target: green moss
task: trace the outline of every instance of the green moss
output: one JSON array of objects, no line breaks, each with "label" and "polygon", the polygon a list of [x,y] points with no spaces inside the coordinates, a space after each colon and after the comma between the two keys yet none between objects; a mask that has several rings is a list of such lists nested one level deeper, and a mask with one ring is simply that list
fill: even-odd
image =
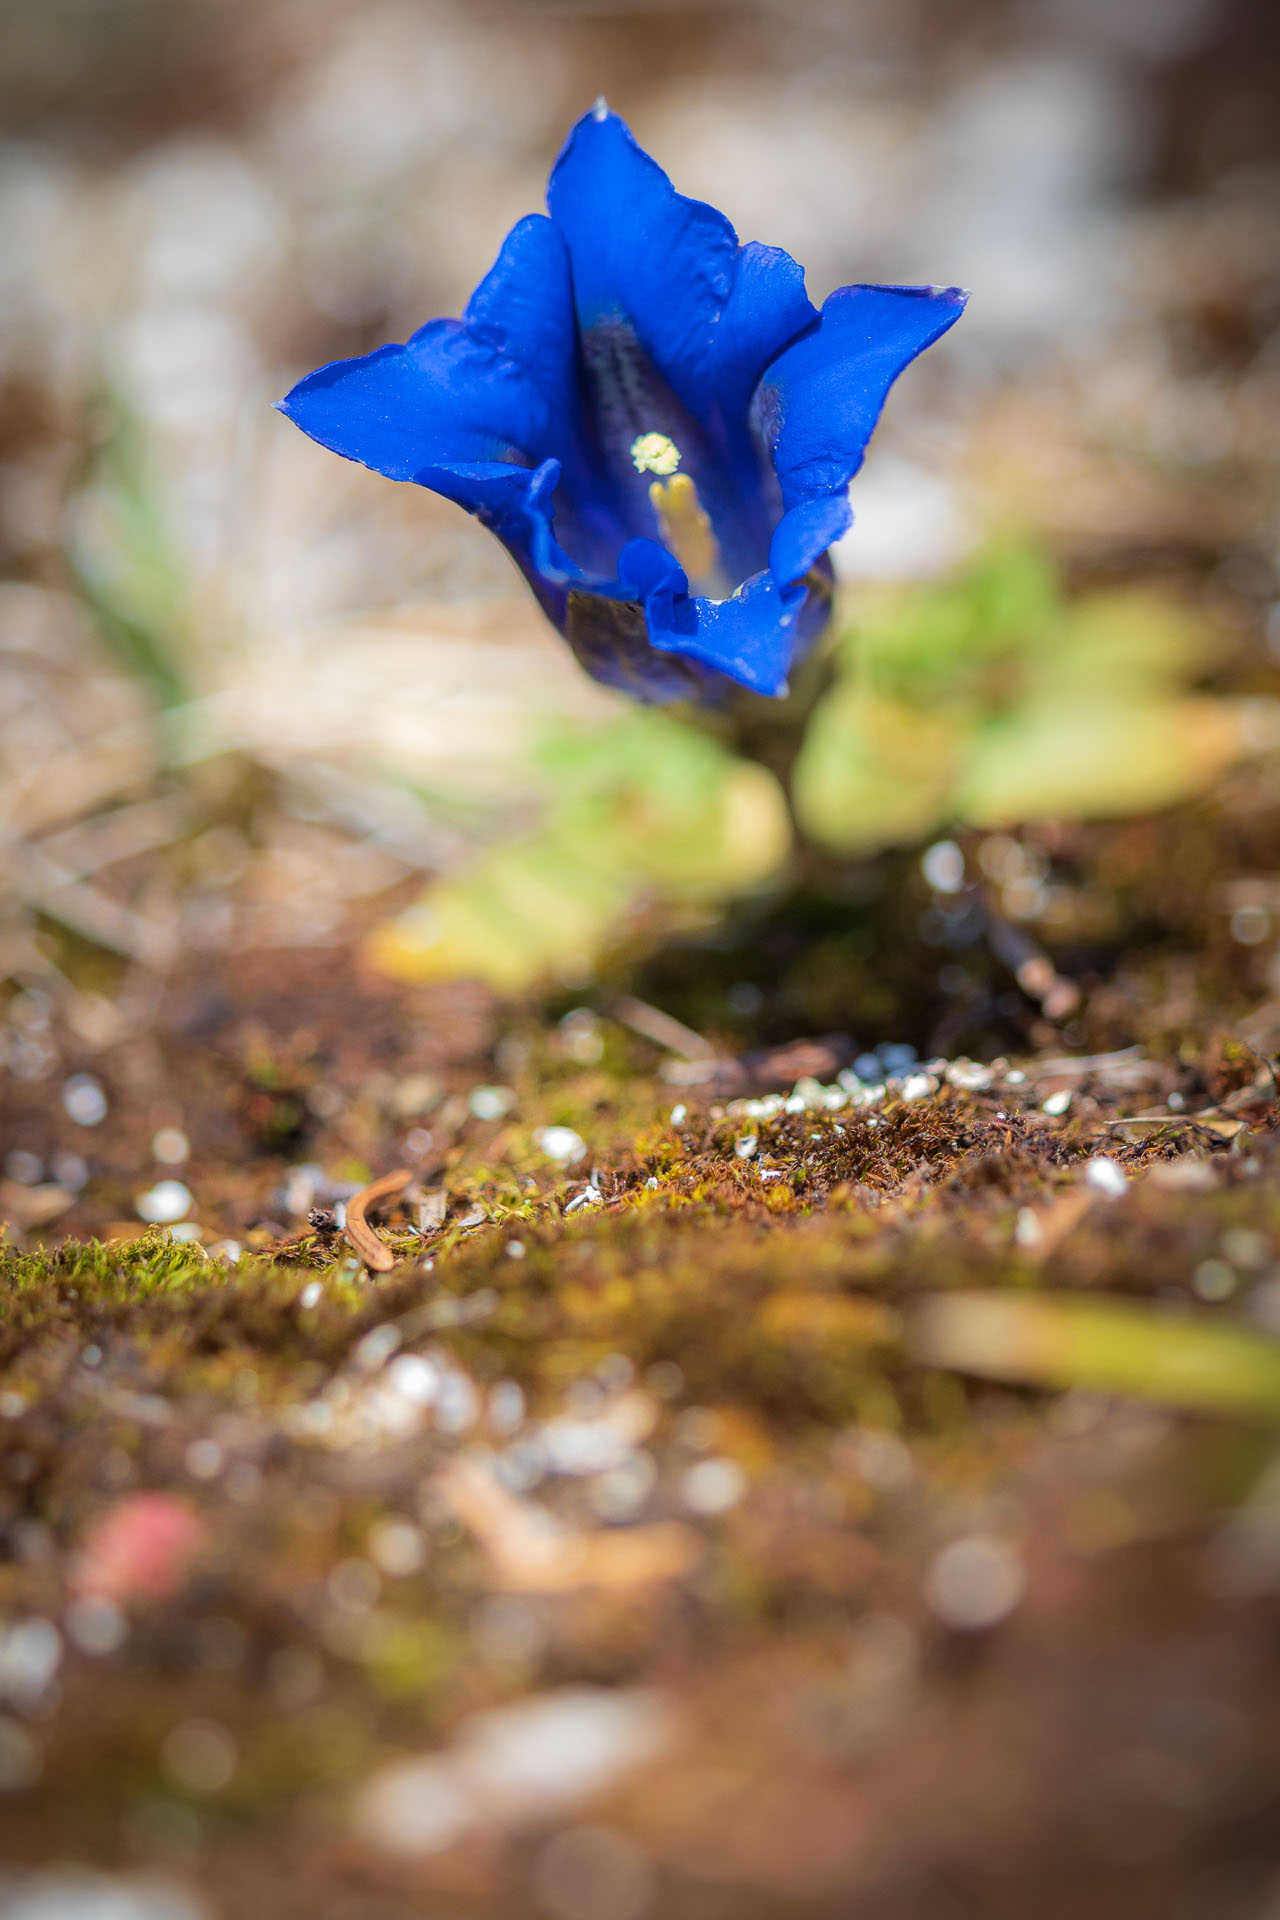
[{"label": "green moss", "polygon": [[[0,1251],[0,1415],[19,1474],[0,1495],[66,1575],[101,1521],[137,1492],[161,1490],[194,1508],[203,1529],[193,1571],[168,1599],[132,1600],[127,1645],[106,1661],[71,1658],[56,1732],[44,1750],[44,1819],[62,1846],[108,1856],[156,1805],[189,1806],[213,1839],[275,1827],[294,1801],[321,1804],[389,1750],[444,1738],[462,1715],[558,1679],[622,1680],[723,1657],[780,1658],[783,1645],[810,1647],[919,1572],[933,1514],[1008,1486],[1026,1449],[1043,1443],[1042,1389],[1081,1384],[1183,1404],[1152,1378],[1058,1355],[1052,1370],[1006,1372],[998,1419],[980,1372],[918,1345],[921,1306],[982,1290],[1014,1305],[1127,1297],[1128,1354],[1141,1356],[1153,1305],[1193,1301],[1202,1263],[1234,1261],[1241,1292],[1266,1279],[1280,1250],[1277,1150],[1263,1133],[1239,1153],[1185,1121],[1129,1137],[1107,1125],[1119,1098],[1100,1081],[1050,1124],[1033,1084],[856,1109],[757,1114],[688,1096],[677,1127],[671,1092],[643,1075],[568,1066],[544,1037],[518,1072],[516,1118],[459,1127],[431,1178],[445,1187],[449,1218],[426,1242],[394,1217],[381,1229],[400,1264],[375,1280],[337,1239],[310,1233],[226,1263],[155,1228],[133,1239]],[[503,1450],[485,1410],[498,1383],[518,1383],[535,1420],[564,1415],[617,1378],[633,1379],[652,1410],[644,1445],[658,1479],[650,1518],[695,1530],[703,1557],[677,1591],[533,1597],[529,1648],[513,1653],[478,1626],[506,1578],[451,1506],[441,1473],[458,1447]],[[1240,1498],[1262,1459],[1255,1438],[1233,1424],[1175,1430],[1167,1475],[1071,1511],[1081,1539],[1197,1524]],[[377,1424],[382,1364],[396,1351],[425,1352],[470,1380],[477,1423],[461,1436]],[[164,1759],[169,1730],[189,1718],[227,1728],[237,1760],[226,1786],[193,1799]],[[739,1509],[702,1519],[681,1507],[681,1479],[711,1448],[738,1465],[751,1491]],[[1209,1094],[1252,1085],[1254,1056],[1217,1044],[1169,1070]],[[571,1528],[597,1529],[589,1477],[558,1476],[527,1495]],[[398,1575],[378,1568],[374,1540],[388,1522],[422,1533],[423,1562]],[[1226,1304],[1197,1308],[1216,1327],[1214,1351],[1274,1369]],[[1172,1190],[1147,1176],[1188,1147],[1212,1155],[1211,1190]],[[535,1137],[551,1121],[580,1130],[590,1152],[571,1174],[547,1164]],[[903,1449],[904,1493],[858,1464],[867,1430]],[[1103,1150],[1134,1176],[1124,1198],[1090,1197],[1081,1166]],[[16,1563],[0,1577],[0,1603],[16,1612],[49,1606],[37,1574]],[[600,1205],[565,1211],[598,1168]],[[1209,1391],[1196,1404],[1230,1414],[1231,1393]],[[1028,1212],[1045,1225],[1034,1244],[1016,1225]],[[279,1675],[311,1676],[291,1699]]]}]

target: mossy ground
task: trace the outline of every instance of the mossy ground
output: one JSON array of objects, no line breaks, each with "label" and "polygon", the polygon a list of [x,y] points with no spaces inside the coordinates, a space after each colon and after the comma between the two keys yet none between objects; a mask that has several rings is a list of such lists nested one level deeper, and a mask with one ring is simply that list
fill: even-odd
[{"label": "mossy ground", "polygon": [[[462,989],[394,989],[366,975],[352,951],[260,957],[177,980],[144,1026],[90,1053],[54,1021],[57,1066],[40,1082],[9,1082],[8,1136],[48,1165],[74,1150],[89,1176],[55,1222],[17,1221],[3,1255],[0,1605],[9,1621],[53,1620],[64,1637],[56,1676],[29,1698],[10,1676],[7,1724],[33,1777],[0,1797],[0,1848],[15,1862],[67,1857],[158,1865],[202,1889],[217,1910],[350,1918],[538,1912],[549,1834],[604,1824],[666,1914],[1165,1914],[1190,1885],[1206,1914],[1229,1879],[1246,1902],[1276,1871],[1274,1598],[1259,1485],[1273,1451],[1280,1161],[1255,954],[1224,934],[1219,898],[1230,819],[1216,837],[1173,819],[1085,835],[1056,855],[1063,885],[1107,932],[1066,1044],[972,943],[963,962],[1007,1056],[987,1085],[772,1113],[663,1083],[657,1051],[603,1014],[556,1023]],[[483,1710],[576,1685],[653,1693],[670,1717],[666,1756],[587,1805],[467,1834],[427,1858],[399,1859],[360,1825],[361,1794],[395,1756],[442,1750]],[[1081,1345],[973,1375],[921,1345],[926,1303],[979,1290],[1024,1302],[1126,1298],[1122,1392]],[[381,1228],[398,1264],[375,1278],[311,1211],[400,1161],[419,1182]],[[881,1017],[925,1048],[949,1012],[909,931],[919,880],[890,874],[903,969],[879,966]],[[938,1596],[939,1554],[975,1538],[1015,1568],[1016,1605],[969,1631]],[[189,1184],[203,1245],[137,1227],[136,1196],[164,1173]],[[104,1525],[152,1493],[186,1515],[181,1542],[105,1544]],[[109,1101],[100,1127],[76,1126],[56,1095],[72,1071],[93,1071]],[[786,971],[759,1024],[725,1039],[771,1041],[783,996],[818,1012],[803,965]],[[409,1355],[430,1360],[436,1399],[420,1406],[395,1366]],[[549,1124],[581,1134],[581,1161],[557,1166],[539,1141]],[[742,953],[707,960],[701,1012],[714,1025],[714,979],[741,978]],[[151,1141],[166,1126],[188,1135],[187,1163],[157,1167]],[[530,1510],[561,1527],[549,1561],[520,1532]],[[84,1600],[109,1590],[119,1618],[99,1645]],[[843,954],[846,1008],[862,990],[861,931]],[[1125,1176],[1114,1195],[1086,1172],[1100,1154]],[[1191,884],[1173,888],[1164,861],[1177,844]],[[1241,1512],[1264,1546],[1235,1552]],[[1092,1044],[1132,1051],[1080,1063]],[[507,1087],[503,1113],[474,1092]]]}]

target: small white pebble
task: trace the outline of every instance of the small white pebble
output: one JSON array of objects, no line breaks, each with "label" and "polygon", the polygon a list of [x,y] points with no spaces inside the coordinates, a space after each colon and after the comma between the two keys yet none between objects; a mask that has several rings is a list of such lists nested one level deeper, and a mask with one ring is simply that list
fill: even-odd
[{"label": "small white pebble", "polygon": [[486,1121],[494,1121],[502,1118],[516,1105],[516,1096],[512,1089],[497,1085],[487,1085],[473,1088],[468,1097],[468,1108],[475,1118]]},{"label": "small white pebble", "polygon": [[677,1127],[683,1124],[687,1117],[687,1106],[683,1103],[677,1103],[670,1111],[669,1120],[671,1125]]},{"label": "small white pebble", "polygon": [[21,1706],[33,1707],[53,1680],[62,1657],[62,1637],[52,1622],[40,1615],[29,1615],[0,1630],[0,1696]]},{"label": "small white pebble", "polygon": [[518,1239],[512,1239],[506,1243],[505,1250],[506,1257],[515,1260],[522,1260],[526,1254],[526,1247],[524,1242]]},{"label": "small white pebble", "polygon": [[1097,1192],[1111,1198],[1118,1198],[1126,1192],[1128,1183],[1126,1174],[1117,1162],[1106,1156],[1095,1156],[1085,1165],[1085,1182]]},{"label": "small white pebble", "polygon": [[1232,1228],[1225,1231],[1222,1236],[1222,1249],[1224,1257],[1236,1266],[1252,1270],[1261,1270],[1271,1265],[1272,1259],[1270,1244],[1266,1236],[1259,1232],[1244,1228]]},{"label": "small white pebble", "polygon": [[1207,1302],[1217,1302],[1228,1298],[1236,1289],[1239,1280],[1234,1268],[1226,1260],[1211,1258],[1198,1263],[1192,1278],[1192,1289],[1199,1298]]},{"label": "small white pebble", "polygon": [[1014,1612],[1025,1590],[1025,1573],[1020,1558],[1008,1544],[987,1535],[974,1535],[951,1542],[933,1557],[925,1575],[924,1594],[929,1607],[944,1624],[959,1631],[977,1631],[994,1626]]},{"label": "small white pebble", "polygon": [[931,1074],[924,1073],[911,1073],[902,1081],[901,1098],[904,1102],[912,1102],[929,1097],[937,1091],[937,1083]]},{"label": "small white pebble", "polygon": [[534,1135],[534,1143],[548,1159],[563,1165],[574,1165],[587,1154],[587,1144],[576,1131],[566,1126],[553,1125],[537,1130]]},{"label": "small white pebble", "polygon": [[958,1058],[945,1067],[945,1078],[950,1085],[962,1091],[981,1091],[990,1087],[995,1076],[992,1068],[971,1061],[966,1058]]},{"label": "small white pebble", "polygon": [[198,1243],[202,1230],[197,1222],[181,1222],[171,1227],[171,1238],[177,1243]]},{"label": "small white pebble", "polygon": [[758,1136],[754,1133],[740,1137],[735,1141],[734,1150],[736,1157],[745,1160],[752,1158],[758,1150]]},{"label": "small white pebble", "polygon": [[583,1064],[592,1064],[602,1059],[604,1043],[595,1014],[589,1008],[579,1007],[570,1010],[559,1022],[559,1034],[565,1050],[571,1058]]},{"label": "small white pebble", "polygon": [[240,1461],[233,1466],[225,1477],[224,1485],[228,1497],[236,1504],[247,1505],[253,1502],[263,1490],[263,1475],[251,1461]]},{"label": "small white pebble", "polygon": [[960,847],[953,840],[942,840],[930,846],[922,857],[921,866],[927,883],[936,891],[948,894],[956,894],[965,882],[965,859]]},{"label": "small white pebble", "polygon": [[94,1076],[87,1074],[75,1074],[68,1078],[62,1089],[62,1103],[67,1114],[75,1124],[88,1127],[99,1125],[105,1119],[108,1109],[107,1097],[101,1084]]},{"label": "small white pebble", "polygon": [[375,1523],[368,1537],[368,1549],[372,1560],[381,1572],[391,1577],[406,1577],[421,1570],[426,1558],[426,1547],[422,1532],[407,1521],[389,1519]]},{"label": "small white pebble", "polygon": [[660,1188],[660,1183],[656,1176],[651,1176],[644,1182],[645,1190],[650,1191],[658,1191]]},{"label": "small white pebble", "polygon": [[85,1161],[80,1155],[70,1152],[59,1152],[52,1157],[50,1170],[56,1182],[65,1189],[73,1193],[81,1191],[88,1182],[89,1171]]},{"label": "small white pebble", "polygon": [[655,1463],[649,1454],[638,1450],[597,1476],[590,1486],[588,1497],[596,1514],[605,1521],[615,1523],[633,1519],[644,1505],[656,1484],[657,1474]]},{"label": "small white pebble", "polygon": [[223,1450],[217,1442],[209,1438],[193,1440],[185,1450],[184,1459],[187,1470],[194,1478],[201,1480],[211,1480],[220,1472],[224,1459]]},{"label": "small white pebble", "polygon": [[407,1353],[398,1355],[387,1368],[387,1381],[395,1393],[413,1405],[427,1406],[438,1397],[442,1381],[441,1368],[426,1355]]},{"label": "small white pebble", "polygon": [[489,1393],[489,1418],[492,1426],[498,1433],[509,1434],[516,1432],[523,1425],[526,1409],[524,1392],[516,1381],[503,1380],[496,1383]]},{"label": "small white pebble", "polygon": [[1004,1076],[1007,1085],[1024,1085],[1027,1077],[1024,1071],[1017,1069],[1009,1069]]},{"label": "small white pebble", "polygon": [[175,1128],[162,1128],[154,1135],[151,1144],[152,1158],[165,1165],[180,1165],[189,1158],[190,1146],[186,1134]]},{"label": "small white pebble", "polygon": [[192,1206],[192,1195],[185,1184],[177,1180],[163,1180],[135,1200],[135,1208],[140,1218],[151,1224],[173,1224],[181,1220]]},{"label": "small white pebble", "polygon": [[1044,1230],[1034,1210],[1028,1207],[1022,1207],[1018,1212],[1015,1220],[1014,1237],[1016,1245],[1025,1250],[1036,1250],[1044,1243]]},{"label": "small white pebble", "polygon": [[680,1492],[683,1503],[690,1511],[706,1516],[718,1515],[728,1511],[740,1502],[746,1490],[746,1477],[741,1467],[733,1460],[719,1455],[695,1462],[681,1477]]},{"label": "small white pebble", "polygon": [[383,1367],[402,1344],[402,1336],[399,1330],[389,1323],[383,1323],[374,1327],[359,1340],[353,1351],[352,1358],[354,1364],[361,1372],[372,1373]]},{"label": "small white pebble", "polygon": [[1266,909],[1256,904],[1246,904],[1235,911],[1231,916],[1230,929],[1233,939],[1242,944],[1252,946],[1261,944],[1268,939],[1271,932],[1271,917]]},{"label": "small white pebble", "polygon": [[1072,1093],[1070,1089],[1061,1089],[1049,1095],[1042,1104],[1042,1111],[1046,1116],[1057,1117],[1065,1114],[1071,1105]]},{"label": "small white pebble", "polygon": [[441,1379],[434,1415],[436,1426],[442,1433],[459,1434],[468,1431],[475,1425],[480,1413],[479,1397],[471,1380],[461,1372],[448,1372]]},{"label": "small white pebble", "polygon": [[299,1304],[305,1310],[312,1310],[318,1305],[323,1296],[323,1284],[319,1281],[312,1281],[303,1288],[299,1297]]},{"label": "small white pebble", "polygon": [[103,1657],[119,1650],[128,1634],[127,1622],[121,1609],[110,1600],[92,1596],[85,1596],[70,1602],[64,1617],[64,1624],[67,1635],[82,1651],[91,1655]]}]

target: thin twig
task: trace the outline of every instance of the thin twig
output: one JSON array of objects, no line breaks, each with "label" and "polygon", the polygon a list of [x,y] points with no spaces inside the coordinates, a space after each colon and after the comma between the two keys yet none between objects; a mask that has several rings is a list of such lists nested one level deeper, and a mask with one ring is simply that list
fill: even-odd
[{"label": "thin twig", "polygon": [[1057,1025],[1079,1009],[1081,1001],[1080,990],[1074,982],[1059,974],[1050,958],[1025,927],[1015,926],[998,906],[991,889],[980,885],[977,892],[986,919],[988,945],[998,960],[1010,970],[1022,992],[1039,1004],[1047,1020]]}]

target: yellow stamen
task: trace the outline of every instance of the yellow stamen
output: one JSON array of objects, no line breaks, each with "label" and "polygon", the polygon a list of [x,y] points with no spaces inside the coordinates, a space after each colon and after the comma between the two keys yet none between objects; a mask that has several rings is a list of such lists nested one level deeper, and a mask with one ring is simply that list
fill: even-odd
[{"label": "yellow stamen", "polygon": [[671,479],[654,481],[649,488],[649,497],[658,521],[664,544],[684,569],[695,591],[722,595],[721,557],[710,519],[702,507],[692,477],[677,473]]},{"label": "yellow stamen", "polygon": [[647,432],[638,436],[631,446],[630,453],[634,464],[639,472],[652,472],[665,477],[677,474],[682,456],[679,449],[668,436],[659,432]]}]

